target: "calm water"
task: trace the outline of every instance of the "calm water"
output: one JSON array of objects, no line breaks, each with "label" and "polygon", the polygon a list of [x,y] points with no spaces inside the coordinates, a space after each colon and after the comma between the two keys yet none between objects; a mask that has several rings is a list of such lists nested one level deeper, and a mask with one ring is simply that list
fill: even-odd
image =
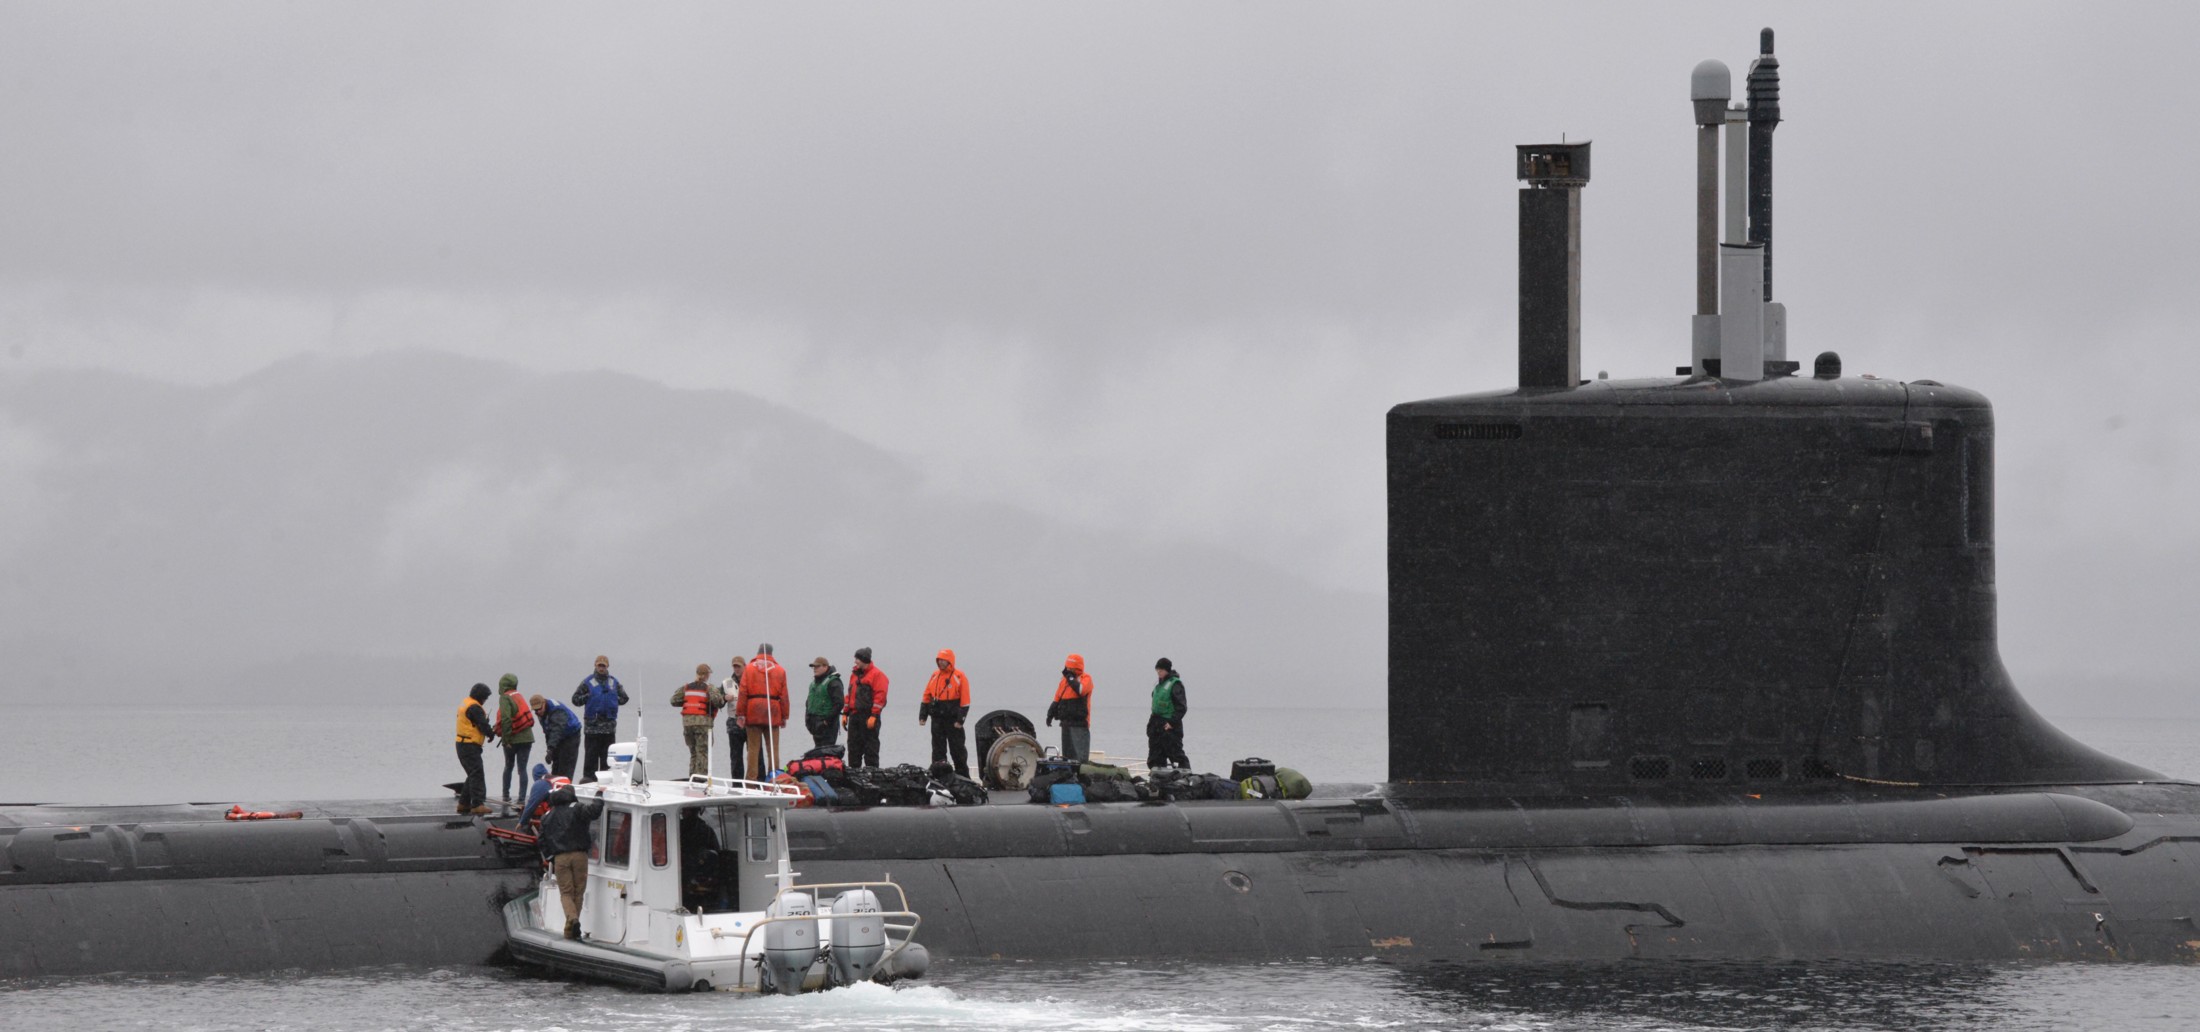
[{"label": "calm water", "polygon": [[[1675,964],[1430,966],[1316,962],[1252,965],[1046,965],[969,961],[938,964],[923,983],[889,989],[872,985],[795,999],[655,995],[541,979],[503,969],[376,969],[336,973],[192,978],[112,977],[0,983],[0,1030],[572,1030],[976,1030],[1009,1029],[1318,1032],[1330,1029],[1426,1030],[1895,1029],[2192,1029],[2200,1026],[2200,969],[2138,966]],[[444,708],[361,710],[331,727],[328,709],[144,709],[117,714],[88,707],[24,705],[0,729],[0,754],[9,760],[5,798],[17,801],[238,801],[430,794],[455,776]],[[1325,781],[1379,781],[1386,762],[1381,712],[1212,710],[1194,714],[1188,750],[1199,767],[1222,768],[1234,756],[1262,754]],[[2090,744],[2178,777],[2200,773],[2200,722],[2063,719],[2059,725]],[[1142,753],[1138,714],[1103,711],[1094,744],[1104,750]],[[888,725],[887,761],[921,759],[924,743],[912,721]],[[66,730],[97,726],[102,749]],[[678,742],[670,720],[652,732]]]}]

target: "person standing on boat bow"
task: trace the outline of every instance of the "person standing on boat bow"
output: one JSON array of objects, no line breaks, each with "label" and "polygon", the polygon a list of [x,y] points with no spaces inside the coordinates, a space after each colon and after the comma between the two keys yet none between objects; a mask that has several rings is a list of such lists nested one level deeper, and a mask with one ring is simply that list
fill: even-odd
[{"label": "person standing on boat bow", "polygon": [[748,780],[761,781],[780,764],[779,733],[789,717],[786,671],[774,658],[772,644],[764,643],[757,646],[757,652],[743,672],[739,699],[747,732],[748,759],[746,765]]},{"label": "person standing on boat bow", "polygon": [[557,885],[566,918],[563,935],[570,940],[579,940],[583,898],[586,885],[588,857],[593,838],[592,824],[603,811],[601,798],[580,803],[572,786],[557,787],[548,797],[551,808],[541,821],[538,834],[538,849],[549,865]]},{"label": "person standing on boat bow", "polygon": [[1061,727],[1061,754],[1064,759],[1085,761],[1090,755],[1090,708],[1094,682],[1085,671],[1083,656],[1074,653],[1067,656],[1054,699],[1048,710],[1046,721],[1050,725],[1059,720]]},{"label": "person standing on boat bow", "polygon": [[1189,768],[1183,745],[1183,717],[1188,707],[1184,685],[1174,670],[1171,660],[1165,657],[1156,661],[1157,680],[1152,695],[1151,712],[1147,728],[1149,769],[1171,764],[1181,769]]},{"label": "person standing on boat bow", "polygon": [[689,777],[699,775],[708,776],[710,772],[710,742],[716,714],[724,706],[724,696],[718,686],[710,682],[711,667],[707,664],[699,664],[696,669],[695,680],[675,690],[670,703],[680,709],[684,736],[690,755]]},{"label": "person standing on boat bow", "polygon": [[806,702],[805,724],[813,739],[813,747],[822,747],[837,743],[840,729],[838,717],[844,706],[844,686],[841,677],[826,658],[819,656],[811,664],[812,680],[809,686]]},{"label": "person standing on boat bow", "polygon": [[487,684],[477,683],[471,688],[467,697],[459,706],[456,716],[456,752],[464,774],[457,805],[457,813],[463,815],[487,814],[485,774],[482,760],[484,743],[495,734],[495,729],[486,716],[482,704],[492,697]]},{"label": "person standing on boat bow", "polygon": [[957,668],[954,650],[943,648],[935,657],[936,670],[926,685],[919,713],[920,726],[931,720],[932,736],[931,762],[935,768],[952,756],[952,765],[964,778],[970,776],[967,754],[967,738],[964,725],[970,706],[970,690],[967,676]]},{"label": "person standing on boat bow", "polygon": [[849,734],[845,765],[850,768],[879,767],[880,718],[886,704],[889,682],[885,674],[872,664],[872,650],[867,646],[856,649],[845,696],[843,722]]},{"label": "person standing on boat bow", "polygon": [[609,768],[608,754],[616,736],[619,707],[630,700],[618,680],[609,673],[608,657],[600,654],[595,660],[594,673],[583,680],[572,695],[571,704],[583,707],[585,737],[581,781],[585,783],[597,780],[596,774]]}]

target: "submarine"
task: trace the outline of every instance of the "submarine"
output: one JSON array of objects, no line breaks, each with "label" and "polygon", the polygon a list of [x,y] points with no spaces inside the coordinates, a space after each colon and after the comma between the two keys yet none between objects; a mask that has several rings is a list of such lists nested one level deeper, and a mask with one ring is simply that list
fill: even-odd
[{"label": "submarine", "polygon": [[[1310,799],[787,810],[782,857],[809,882],[893,882],[924,921],[925,946],[938,959],[1180,958],[1224,961],[1331,957],[1460,964],[1619,960],[2058,960],[2190,962],[2200,951],[2200,788],[2097,752],[2059,732],[2024,703],[1998,653],[1994,572],[1993,409],[1983,394],[1935,380],[1849,376],[1833,351],[1791,361],[1785,309],[1773,294],[1772,139],[1779,122],[1779,65],[1767,29],[1737,105],[1726,66],[1706,61],[1691,76],[1697,143],[1697,295],[1685,364],[1668,377],[1580,378],[1581,225],[1591,143],[1519,146],[1519,381],[1510,387],[1402,403],[1387,412],[1389,781],[1378,785],[1319,785]],[[0,807],[0,977],[494,963],[507,959],[503,910],[533,887],[539,871],[437,799],[290,803],[301,819],[228,823],[214,807]]]}]

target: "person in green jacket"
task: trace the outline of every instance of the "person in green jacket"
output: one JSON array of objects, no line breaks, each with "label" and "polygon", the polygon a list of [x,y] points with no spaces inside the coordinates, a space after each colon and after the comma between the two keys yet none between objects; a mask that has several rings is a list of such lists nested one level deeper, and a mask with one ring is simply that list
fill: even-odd
[{"label": "person in green jacket", "polygon": [[1183,717],[1188,707],[1184,685],[1174,670],[1171,660],[1165,657],[1156,662],[1157,681],[1152,693],[1151,713],[1147,727],[1148,747],[1147,765],[1150,769],[1172,764],[1181,769],[1190,767],[1183,745]]},{"label": "person in green jacket", "polygon": [[529,757],[535,740],[535,714],[528,701],[518,691],[518,678],[508,672],[500,678],[498,707],[494,730],[502,743],[505,762],[501,783],[503,804],[510,805],[513,799],[512,787],[516,771],[521,797],[525,797],[530,786],[527,782]]},{"label": "person in green jacket", "polygon": [[806,706],[805,725],[812,735],[815,748],[837,743],[840,729],[839,716],[844,704],[844,685],[841,677],[829,661],[823,657],[817,657],[811,665],[813,677],[809,687]]}]

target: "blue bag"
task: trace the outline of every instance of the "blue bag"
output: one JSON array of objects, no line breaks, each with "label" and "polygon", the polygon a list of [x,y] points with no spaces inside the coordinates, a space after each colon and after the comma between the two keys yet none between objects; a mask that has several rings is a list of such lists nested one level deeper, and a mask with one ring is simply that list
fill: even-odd
[{"label": "blue bag", "polygon": [[1083,804],[1086,800],[1083,786],[1073,782],[1054,783],[1049,789],[1051,804]]},{"label": "blue bag", "polygon": [[811,775],[800,779],[802,784],[810,791],[813,797],[813,805],[836,805],[840,802],[838,794],[828,781],[821,775]]}]

